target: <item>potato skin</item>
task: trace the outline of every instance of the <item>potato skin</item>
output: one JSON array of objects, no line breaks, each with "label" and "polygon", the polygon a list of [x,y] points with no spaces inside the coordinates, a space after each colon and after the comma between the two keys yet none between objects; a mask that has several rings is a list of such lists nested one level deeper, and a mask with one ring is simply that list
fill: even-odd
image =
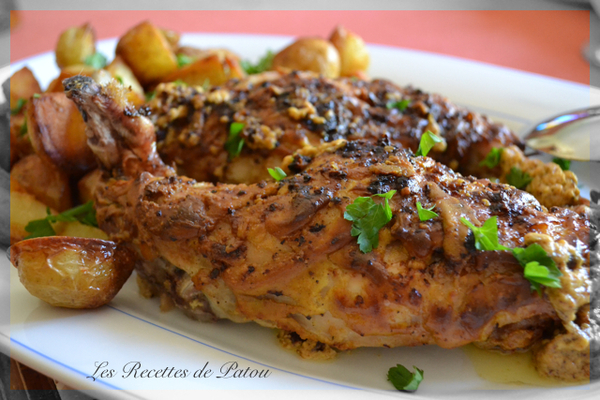
[{"label": "potato skin", "polygon": [[169,42],[162,31],[149,22],[145,21],[130,30],[119,40],[116,50],[116,55],[120,56],[126,62],[142,85],[146,86],[159,81],[177,69],[177,61],[175,55]]},{"label": "potato skin", "polygon": [[79,27],[72,27],[64,31],[60,36],[55,49],[56,63],[60,69],[73,65],[83,64],[86,58],[95,53],[95,34],[93,28],[87,23]]},{"label": "potato skin", "polygon": [[133,270],[135,260],[133,252],[122,246],[118,246],[114,242],[97,239],[64,237],[54,236],[24,240],[10,247],[10,256],[12,264],[18,269],[20,281],[31,294],[53,306],[69,308],[97,308],[111,301],[121,288]]},{"label": "potato skin", "polygon": [[272,69],[297,70],[306,71],[310,71],[321,74],[329,78],[336,78],[340,76],[340,57],[335,47],[328,41],[324,39],[315,37],[308,37],[299,39],[281,51],[273,57]]},{"label": "potato skin", "polygon": [[346,77],[358,75],[365,72],[368,68],[370,60],[368,51],[364,42],[361,37],[347,30],[341,26],[337,26],[332,33],[329,40],[339,52],[341,68],[340,75]]}]

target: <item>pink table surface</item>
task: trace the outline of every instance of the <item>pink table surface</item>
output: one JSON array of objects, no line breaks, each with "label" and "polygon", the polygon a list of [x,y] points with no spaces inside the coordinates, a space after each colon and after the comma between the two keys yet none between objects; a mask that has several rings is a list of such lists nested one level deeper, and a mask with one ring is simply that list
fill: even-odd
[{"label": "pink table surface", "polygon": [[90,22],[95,29],[98,39],[121,36],[131,27],[144,20],[150,20],[157,25],[182,32],[243,33],[327,37],[336,24],[340,24],[362,36],[366,42],[389,45],[450,55],[531,72],[585,84],[590,83],[590,67],[582,56],[581,49],[588,42],[590,33],[589,11],[572,11],[19,11],[16,15],[15,26],[11,33],[11,62],[42,52],[53,50],[60,33],[68,27]]}]

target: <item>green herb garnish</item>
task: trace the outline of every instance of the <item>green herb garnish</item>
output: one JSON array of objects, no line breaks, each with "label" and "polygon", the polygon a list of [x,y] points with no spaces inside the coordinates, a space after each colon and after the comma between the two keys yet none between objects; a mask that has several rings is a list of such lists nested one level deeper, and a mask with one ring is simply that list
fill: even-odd
[{"label": "green herb garnish", "polygon": [[435,205],[428,209],[423,208],[420,202],[418,200],[416,204],[417,205],[417,209],[419,218],[421,221],[425,221],[438,217],[438,214],[432,211],[435,207]]},{"label": "green herb garnish", "polygon": [[524,190],[529,184],[532,180],[531,176],[517,167],[512,167],[510,171],[506,176],[506,179],[508,183],[516,188]]},{"label": "green herb garnish", "polygon": [[[359,197],[355,199],[353,203],[348,205],[344,213],[344,218],[353,222],[351,233],[352,236],[358,236],[357,240],[360,250],[364,253],[368,253],[378,246],[379,230],[391,220],[392,216],[392,212],[388,202],[396,192],[396,190],[392,190],[384,194],[376,194],[370,197]],[[373,199],[375,196],[384,198],[384,205],[375,203]]]},{"label": "green herb garnish", "polygon": [[56,215],[52,215],[49,208],[47,208],[47,215],[45,218],[31,221],[26,225],[25,230],[31,234],[25,239],[47,236],[53,236],[57,234],[51,224],[58,222],[75,222],[77,221],[85,225],[97,227],[96,213],[93,202],[90,201],[82,205],[73,208]]},{"label": "green herb garnish", "polygon": [[177,57],[177,63],[179,68],[181,68],[186,65],[193,63],[195,60],[195,59],[184,54],[177,54],[176,59]]},{"label": "green herb garnish", "polygon": [[493,216],[484,222],[484,223],[481,227],[477,227],[468,220],[461,216],[461,222],[471,229],[475,237],[475,247],[477,250],[494,251],[509,250],[508,248],[499,244],[498,238],[497,217]]},{"label": "green herb garnish", "polygon": [[525,278],[530,281],[532,290],[536,290],[541,295],[541,285],[556,288],[561,288],[560,277],[562,274],[556,265],[554,261],[539,244],[535,243],[525,248],[516,248],[512,250],[513,255],[525,269],[524,274]]},{"label": "green herb garnish", "polygon": [[148,102],[152,100],[156,97],[156,92],[154,91],[150,91],[145,94],[146,101]]},{"label": "green herb garnish", "polygon": [[35,93],[34,95],[33,93],[33,98],[39,99],[40,97],[41,99],[41,94],[37,93]]},{"label": "green herb garnish", "polygon": [[256,74],[267,71],[271,68],[273,59],[275,55],[272,51],[268,50],[266,55],[263,56],[256,64],[252,64],[251,62],[243,60],[240,63],[241,66],[247,74]]},{"label": "green herb garnish", "polygon": [[417,151],[415,155],[418,156],[427,156],[430,150],[434,147],[436,143],[444,142],[442,138],[434,134],[430,131],[426,131],[421,137],[420,143]]},{"label": "green herb garnish", "polygon": [[27,134],[28,130],[27,121],[25,118],[24,122],[19,131],[19,137],[21,137]]},{"label": "green herb garnish", "polygon": [[512,249],[498,244],[497,219],[496,215],[485,221],[481,228],[476,227],[469,221],[461,217],[461,222],[472,230],[475,236],[475,247],[479,250],[499,251],[506,250],[511,251],[513,255],[524,269],[524,277],[531,283],[531,290],[535,290],[541,295],[541,285],[554,288],[560,288],[561,284],[559,278],[562,274],[553,260],[539,244],[535,243],[530,245],[526,248],[516,248]]},{"label": "green herb garnish", "polygon": [[415,372],[412,373],[405,367],[403,365],[397,364],[397,366],[389,369],[387,375],[388,381],[390,381],[397,390],[402,391],[406,391],[411,392],[416,391],[424,376],[424,371],[420,369],[415,366],[413,366]]},{"label": "green herb garnish", "polygon": [[571,161],[569,160],[563,159],[558,157],[554,157],[552,161],[553,162],[557,164],[563,171],[566,171],[570,169],[570,167]]},{"label": "green herb garnish", "polygon": [[491,169],[492,168],[496,167],[500,162],[502,153],[503,152],[503,148],[492,148],[490,152],[486,155],[485,159],[478,164],[481,166],[485,166]]},{"label": "green herb garnish", "polygon": [[392,101],[387,103],[386,106],[387,109],[396,109],[402,112],[410,105],[410,100],[406,99],[402,99],[404,100],[396,101]]},{"label": "green herb garnish", "polygon": [[177,86],[188,86],[187,83],[180,79],[176,79],[178,80],[173,81],[173,85],[174,84]]},{"label": "green herb garnish", "polygon": [[100,69],[104,68],[107,64],[107,58],[101,53],[97,52],[93,54],[86,57],[84,61],[85,64],[92,67],[96,69]]},{"label": "green herb garnish", "polygon": [[288,175],[279,167],[277,167],[273,169],[272,168],[268,168],[268,171],[271,176],[272,177],[277,181],[279,181],[285,178]]},{"label": "green herb garnish", "polygon": [[116,76],[115,79],[122,85],[124,85],[124,81],[123,81],[122,77],[118,76]]},{"label": "green herb garnish", "polygon": [[14,115],[12,116],[19,114],[25,105],[27,101],[28,100],[20,98],[19,100],[18,98],[17,104],[15,108],[11,109],[11,115]]},{"label": "green herb garnish", "polygon": [[246,124],[238,122],[233,122],[230,126],[228,139],[225,144],[225,148],[229,154],[230,159],[236,158],[240,154],[244,144],[244,139],[239,136]]}]

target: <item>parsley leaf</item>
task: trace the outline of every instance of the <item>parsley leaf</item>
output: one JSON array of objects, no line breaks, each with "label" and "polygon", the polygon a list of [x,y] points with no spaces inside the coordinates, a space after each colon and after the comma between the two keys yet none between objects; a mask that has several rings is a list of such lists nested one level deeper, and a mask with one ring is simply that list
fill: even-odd
[{"label": "parsley leaf", "polygon": [[115,79],[122,85],[124,85],[124,82],[121,76],[115,76]]},{"label": "parsley leaf", "polygon": [[387,378],[394,386],[397,390],[402,391],[407,391],[411,392],[416,391],[424,376],[424,371],[414,366],[413,367],[415,371],[413,374],[407,368],[400,364],[397,364],[397,366],[393,367],[388,370]]},{"label": "parsley leaf", "polygon": [[107,58],[101,53],[97,52],[93,54],[86,57],[84,61],[85,64],[92,67],[96,69],[100,69],[104,68],[107,64]]},{"label": "parsley leaf", "polygon": [[486,155],[485,159],[479,163],[479,166],[485,166],[491,169],[492,168],[496,167],[500,162],[501,157],[503,150],[503,148],[492,148],[490,152]]},{"label": "parsley leaf", "polygon": [[263,56],[256,64],[252,64],[251,62],[244,60],[241,61],[240,64],[242,68],[248,74],[256,74],[267,71],[271,68],[272,62],[275,55],[272,51],[268,50],[266,55]]},{"label": "parsley leaf", "polygon": [[26,99],[20,98],[19,100],[18,98],[17,104],[15,108],[11,109],[11,115],[16,115],[20,113],[27,101]]},{"label": "parsley leaf", "polygon": [[230,126],[228,139],[225,144],[225,148],[229,154],[230,159],[236,158],[240,154],[244,144],[244,139],[240,138],[240,134],[246,124],[238,122],[233,122]]},{"label": "parsley leaf", "polygon": [[152,100],[156,97],[156,92],[154,91],[150,91],[145,94],[146,101],[148,102]]},{"label": "parsley leaf", "polygon": [[477,227],[468,220],[461,216],[461,222],[471,229],[475,237],[475,247],[477,250],[494,251],[510,250],[506,247],[499,244],[498,237],[497,216],[493,216],[484,222],[484,223],[481,227]]},{"label": "parsley leaf", "polygon": [[506,176],[506,179],[509,184],[519,189],[525,189],[529,184],[532,180],[531,176],[527,173],[522,171],[519,167],[512,167],[510,171]]},{"label": "parsley leaf", "polygon": [[178,67],[181,68],[186,65],[193,63],[195,60],[195,59],[191,57],[184,54],[178,54],[176,55]]},{"label": "parsley leaf", "polygon": [[41,98],[41,94],[37,93],[34,93],[33,96],[33,98],[37,98],[35,99]]},{"label": "parsley leaf", "polygon": [[516,248],[512,250],[514,256],[524,268],[524,277],[530,281],[532,290],[536,290],[541,296],[541,289],[540,285],[556,288],[561,288],[560,278],[561,272],[557,267],[554,261],[539,244],[535,243],[525,248]]},{"label": "parsley leaf", "polygon": [[178,80],[173,81],[173,85],[174,84],[177,86],[181,86],[185,87],[188,86],[187,83],[180,79],[176,79]]},{"label": "parsley leaf", "polygon": [[[358,236],[357,240],[360,250],[364,253],[368,253],[378,246],[378,242],[379,230],[391,220],[392,216],[392,212],[388,202],[396,192],[396,190],[392,190],[384,194],[376,194],[370,197],[357,197],[353,203],[348,205],[344,213],[344,220],[353,221],[351,236]],[[373,199],[376,196],[385,198],[383,205],[375,203]]]},{"label": "parsley leaf", "polygon": [[269,174],[277,181],[279,181],[285,178],[288,175],[279,167],[274,168],[276,169],[268,168],[268,170]]},{"label": "parsley leaf", "polygon": [[430,131],[426,131],[421,137],[420,143],[417,151],[415,155],[418,156],[426,156],[429,152],[435,145],[437,143],[443,142],[442,138],[434,134]]},{"label": "parsley leaf", "polygon": [[571,160],[568,160],[556,157],[554,157],[552,161],[553,162],[557,164],[563,171],[566,171],[570,169]]},{"label": "parsley leaf", "polygon": [[396,101],[392,101],[387,103],[386,106],[387,109],[396,109],[402,112],[410,105],[410,100],[406,99],[402,99],[404,100]]},{"label": "parsley leaf", "polygon": [[26,225],[25,230],[31,234],[27,236],[26,239],[46,236],[54,236],[56,233],[51,224],[58,222],[75,222],[77,221],[85,225],[97,227],[96,213],[93,202],[90,201],[84,204],[65,211],[62,213],[56,215],[52,215],[49,208],[47,208],[47,215],[45,218],[31,221]]},{"label": "parsley leaf", "polygon": [[435,205],[428,209],[423,208],[420,202],[418,200],[416,204],[417,206],[417,210],[419,218],[421,221],[425,221],[438,217],[438,214],[432,211],[435,207]]}]

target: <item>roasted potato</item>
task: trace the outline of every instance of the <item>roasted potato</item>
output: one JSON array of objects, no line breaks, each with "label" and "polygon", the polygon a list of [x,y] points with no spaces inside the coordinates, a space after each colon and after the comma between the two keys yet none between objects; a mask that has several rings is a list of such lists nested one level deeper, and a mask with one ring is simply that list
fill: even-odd
[{"label": "roasted potato", "polygon": [[109,240],[108,236],[105,232],[98,228],[77,222],[69,222],[64,224],[64,225],[60,232],[59,236],[71,237],[84,238],[95,238],[105,240]]},{"label": "roasted potato", "polygon": [[27,119],[28,133],[35,152],[70,175],[80,176],[95,167],[97,163],[95,157],[87,144],[87,138],[85,134],[85,123],[75,104],[67,98],[64,93],[46,93],[36,98],[32,98],[27,108]]},{"label": "roasted potato", "polygon": [[129,66],[142,85],[146,86],[157,82],[178,69],[177,61],[173,51],[163,32],[148,21],[145,21],[130,30],[117,42],[116,55],[120,56]]},{"label": "roasted potato", "polygon": [[95,169],[84,176],[80,179],[77,186],[79,197],[79,201],[83,204],[95,200],[94,190],[98,185],[103,173],[101,169]]},{"label": "roasted potato", "polygon": [[312,71],[323,75],[330,78],[336,78],[340,76],[340,57],[336,49],[331,42],[321,38],[311,37],[308,37],[299,39],[275,55],[273,59],[272,69]]},{"label": "roasted potato", "polygon": [[10,116],[10,166],[14,165],[19,160],[29,154],[33,154],[33,148],[29,139],[28,132],[28,128],[26,124],[26,117],[22,114]]},{"label": "roasted potato", "polygon": [[[10,240],[11,244],[22,240],[30,234],[24,229],[30,221],[38,219],[46,218],[48,206],[35,198],[36,197],[29,193],[15,179],[11,177],[10,182]],[[56,232],[62,232],[64,224],[60,223],[54,226]],[[50,209],[51,214],[57,214],[56,210]]]},{"label": "roasted potato", "polygon": [[145,96],[143,88],[128,65],[123,61],[121,57],[117,56],[113,60],[105,69],[117,80],[126,87],[131,89],[127,97],[130,102],[137,106],[141,106],[145,101]]},{"label": "roasted potato", "polygon": [[331,35],[329,40],[335,47],[337,49],[340,56],[340,64],[341,66],[340,75],[348,77],[351,76],[357,76],[357,73],[367,71],[369,64],[369,54],[362,38],[355,34],[347,30],[341,26],[337,26]]},{"label": "roasted potato", "polygon": [[82,64],[68,66],[62,69],[60,75],[51,82],[47,88],[45,92],[58,92],[63,93],[64,89],[62,81],[67,78],[78,75],[89,76],[91,77],[96,70],[96,69],[90,66]]},{"label": "roasted potato", "polygon": [[245,74],[237,61],[226,56],[222,59],[218,54],[213,54],[209,56],[198,60],[181,68],[165,77],[162,81],[167,82],[181,81],[191,86],[203,86],[206,82],[210,85],[220,85],[233,78],[242,78]]},{"label": "roasted potato", "polygon": [[172,30],[161,28],[160,31],[162,33],[173,52],[177,52],[176,51],[179,47],[180,34],[177,32]]},{"label": "roasted potato", "polygon": [[177,56],[183,55],[188,57],[194,60],[198,60],[215,54],[219,56],[220,60],[224,60],[225,58],[229,58],[233,60],[240,61],[240,57],[235,53],[227,49],[218,48],[212,49],[201,49],[193,47],[187,46],[183,46],[178,48],[177,52]]},{"label": "roasted potato", "polygon": [[26,289],[33,295],[53,306],[72,308],[97,308],[111,301],[121,288],[132,272],[134,264],[133,254],[124,247],[118,246],[112,242],[98,239],[63,237],[54,236],[25,240],[10,247],[11,262],[18,270],[20,280]]},{"label": "roasted potato", "polygon": [[84,64],[85,59],[96,52],[95,43],[95,34],[93,28],[87,23],[79,27],[72,27],[63,32],[60,36],[56,46],[55,54],[58,67],[62,69],[69,66]]},{"label": "roasted potato", "polygon": [[71,192],[68,174],[58,168],[53,164],[48,162],[36,154],[31,154],[17,162],[11,170],[11,177],[18,182],[27,192],[31,194],[38,200],[56,210],[61,212],[72,207]]},{"label": "roasted potato", "polygon": [[[13,112],[19,108],[19,100],[26,101],[33,95],[42,91],[37,80],[31,71],[26,66],[12,75],[10,79],[10,107]],[[21,106],[20,113],[25,109]]]}]

